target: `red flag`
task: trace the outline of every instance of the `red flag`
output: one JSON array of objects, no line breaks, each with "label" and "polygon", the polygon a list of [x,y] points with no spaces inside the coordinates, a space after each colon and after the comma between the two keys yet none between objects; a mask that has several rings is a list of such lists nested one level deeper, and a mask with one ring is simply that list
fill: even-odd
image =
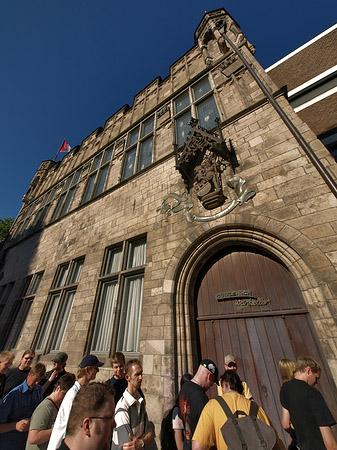
[{"label": "red flag", "polygon": [[67,152],[67,153],[71,150],[71,146],[64,140],[59,150],[59,152]]}]

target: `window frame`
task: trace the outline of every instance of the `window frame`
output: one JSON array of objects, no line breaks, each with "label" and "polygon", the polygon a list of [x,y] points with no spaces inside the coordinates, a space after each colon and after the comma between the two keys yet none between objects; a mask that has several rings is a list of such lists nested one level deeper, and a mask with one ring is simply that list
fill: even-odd
[{"label": "window frame", "polygon": [[[84,204],[92,200],[97,197],[105,191],[108,178],[110,165],[114,155],[114,143],[113,143],[93,157],[90,166],[88,177],[84,191],[82,197],[81,204]],[[101,176],[104,170],[106,171],[104,177],[103,186],[101,183]],[[107,160],[107,156],[110,152],[110,156]],[[98,187],[101,189],[98,192]],[[92,184],[89,183],[93,180]]]},{"label": "window frame", "polygon": [[43,270],[34,274],[29,275],[24,278],[20,291],[19,297],[15,301],[12,308],[11,313],[6,325],[6,329],[7,331],[3,339],[5,343],[5,347],[11,350],[15,350],[19,341],[23,329],[32,304],[41,282],[44,272]]},{"label": "window frame", "polygon": [[[139,332],[136,337],[137,341],[137,348],[133,348],[130,352],[119,346],[124,334],[120,324],[122,317],[122,313],[123,303],[129,304],[126,298],[125,290],[128,280],[137,276],[142,278],[142,289],[139,298],[138,312],[139,330],[141,321],[143,294],[143,287],[146,262],[146,236],[142,235],[122,242],[120,242],[105,249],[100,275],[97,288],[96,297],[92,313],[91,322],[88,334],[87,345],[87,351],[97,354],[106,355],[111,355],[113,351],[121,351],[130,357],[139,355]],[[106,272],[106,267],[109,261],[110,252],[117,249],[121,252],[119,269],[109,273]],[[144,246],[141,251],[142,263],[130,268],[129,257],[131,252],[137,244]],[[114,294],[113,300],[103,296],[107,285],[115,283]],[[109,308],[110,314],[102,323],[101,318],[108,302],[112,303]],[[105,329],[109,329],[109,334],[105,339],[101,336]],[[105,347],[98,345],[104,341]]]},{"label": "window frame", "polygon": [[[210,77],[208,75],[195,82],[174,98],[172,100],[172,106],[175,134],[175,140],[177,148],[181,148],[185,143],[188,136],[180,138],[178,131],[178,121],[189,113],[190,118],[189,119],[184,126],[185,130],[191,118],[198,119],[201,126],[205,128],[201,122],[199,115],[198,108],[203,104],[210,99],[213,99],[216,110],[213,112],[218,114],[215,116],[220,118],[220,112],[215,97],[214,89],[212,85]],[[209,85],[209,89],[197,97],[196,92],[198,85],[203,85],[201,84],[207,80]],[[181,109],[177,110],[177,103],[179,99],[187,98],[185,97],[187,96],[189,100],[188,104],[186,103]],[[217,126],[215,122],[214,125],[205,129],[211,130]]]},{"label": "window frame", "polygon": [[[128,132],[126,139],[126,146],[124,154],[124,159],[122,168],[121,179],[123,181],[128,179],[150,166],[153,162],[153,153],[155,136],[156,122],[156,115],[152,114],[138,124],[138,125]],[[143,154],[142,151],[146,142],[151,142],[151,161],[146,160],[146,165],[140,167],[141,159]],[[132,173],[127,172],[128,163],[128,157],[133,151],[135,155],[132,166]],[[151,129],[147,132],[144,133],[145,128],[149,122],[153,122],[152,123]],[[138,129],[137,137],[135,140],[131,140],[132,137]]]},{"label": "window frame", "polygon": [[[62,347],[65,334],[66,333],[76,294],[85,261],[85,255],[72,260],[59,264],[56,270],[40,320],[33,342],[37,352],[42,354],[51,353],[57,353]],[[81,264],[79,274],[76,280],[71,279],[78,264]],[[60,318],[63,310],[66,310],[66,318],[60,322]],[[66,272],[64,276],[60,278],[60,273],[66,267]],[[70,293],[74,294],[69,302],[68,299]]]},{"label": "window frame", "polygon": [[82,172],[82,168],[79,168],[65,180],[64,186],[63,186],[52,215],[51,221],[54,221],[62,217],[67,214],[70,209],[71,205],[73,201],[78,184],[80,181]]}]

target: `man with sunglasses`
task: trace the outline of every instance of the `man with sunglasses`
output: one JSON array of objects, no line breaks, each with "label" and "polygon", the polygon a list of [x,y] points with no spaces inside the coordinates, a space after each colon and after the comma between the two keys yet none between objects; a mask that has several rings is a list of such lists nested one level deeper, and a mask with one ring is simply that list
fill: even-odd
[{"label": "man with sunglasses", "polygon": [[115,404],[114,401],[114,392],[112,387],[107,384],[94,382],[87,385],[82,388],[74,399],[67,426],[66,436],[58,450],[110,450],[112,433],[115,426],[114,415]]},{"label": "man with sunglasses", "polygon": [[[233,355],[229,354],[225,356],[224,361],[224,370],[232,370],[236,372],[237,370],[237,364]],[[242,395],[249,400],[253,400],[253,397],[251,392],[246,382],[241,380],[243,388],[243,393]],[[221,386],[218,386],[218,395],[222,395],[222,390]]]},{"label": "man with sunglasses", "polygon": [[31,367],[31,365],[35,356],[35,351],[31,349],[27,349],[23,354],[20,363],[18,367],[8,370],[6,374],[6,379],[3,393],[3,397],[14,388],[24,382],[26,379]]}]

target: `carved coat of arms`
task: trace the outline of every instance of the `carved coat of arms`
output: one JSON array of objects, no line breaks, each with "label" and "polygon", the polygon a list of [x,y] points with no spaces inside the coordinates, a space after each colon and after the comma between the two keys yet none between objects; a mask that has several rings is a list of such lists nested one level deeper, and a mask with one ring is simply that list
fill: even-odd
[{"label": "carved coat of arms", "polygon": [[[169,193],[163,199],[162,204],[158,211],[166,215],[166,221],[171,214],[183,211],[188,221],[212,221],[227,214],[237,206],[255,196],[255,191],[245,188],[245,180],[235,174],[235,170],[239,165],[231,141],[227,144],[222,137],[220,127],[219,131],[220,137],[201,128],[197,120],[192,119],[190,123],[192,129],[184,146],[175,152],[176,168],[182,176],[187,191],[182,194]],[[238,199],[232,201],[228,206],[219,213],[203,216],[192,214],[193,202],[189,199],[194,193],[206,210],[212,210],[225,204],[228,198],[224,191],[224,187],[233,189]],[[223,186],[224,171],[230,165],[232,176],[226,183],[227,186]]]}]

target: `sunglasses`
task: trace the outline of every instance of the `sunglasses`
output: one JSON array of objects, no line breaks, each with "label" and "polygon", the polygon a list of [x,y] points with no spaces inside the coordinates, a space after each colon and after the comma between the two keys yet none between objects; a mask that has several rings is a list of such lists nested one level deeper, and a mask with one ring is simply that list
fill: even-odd
[{"label": "sunglasses", "polygon": [[230,362],[228,365],[228,367],[235,368],[237,367],[237,364],[233,362]]},{"label": "sunglasses", "polygon": [[28,360],[32,360],[35,358],[31,357],[26,357],[23,359]]}]

